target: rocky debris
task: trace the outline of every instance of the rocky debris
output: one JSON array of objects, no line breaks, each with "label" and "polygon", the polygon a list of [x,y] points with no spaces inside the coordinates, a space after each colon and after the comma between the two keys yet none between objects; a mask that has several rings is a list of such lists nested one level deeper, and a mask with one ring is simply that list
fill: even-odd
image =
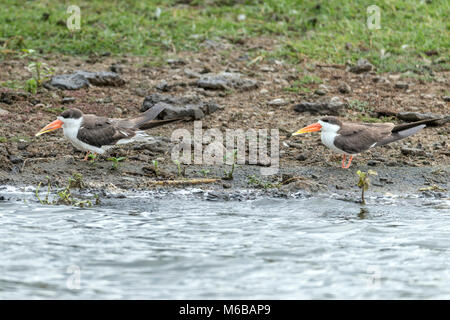
[{"label": "rocky debris", "polygon": [[372,70],[373,69],[373,65],[368,61],[365,59],[362,58],[358,60],[356,65],[351,67],[350,68],[349,70],[350,72],[358,74],[368,72]]},{"label": "rocky debris", "polygon": [[168,142],[164,139],[161,137],[156,137],[156,136],[148,139],[145,143],[135,144],[133,149],[136,150],[147,150],[152,155],[164,153],[170,151],[170,146]]},{"label": "rocky debris", "polygon": [[296,158],[296,160],[300,161],[304,161],[309,157],[304,153],[299,154]]},{"label": "rocky debris", "polygon": [[44,86],[50,89],[55,88],[57,88],[65,90],[77,90],[82,88],[87,87],[90,85],[89,81],[87,80],[85,76],[75,73],[77,74],[71,74],[59,75],[52,77],[52,78],[49,83],[48,83],[50,87]]},{"label": "rocky debris", "polygon": [[395,83],[394,87],[397,89],[408,89],[409,87],[408,83],[402,82],[399,82]]},{"label": "rocky debris", "polygon": [[154,87],[158,90],[164,92],[168,92],[173,90],[177,88],[178,87],[186,87],[187,85],[187,83],[183,82],[178,82],[169,84],[167,81],[164,80],[160,82]]},{"label": "rocky debris", "polygon": [[66,104],[75,102],[76,99],[73,97],[64,97],[61,102],[62,104]]},{"label": "rocky debris", "polygon": [[385,117],[390,117],[394,116],[395,117],[397,116],[397,112],[393,111],[389,109],[382,108],[374,111],[374,115],[378,118]]},{"label": "rocky debris", "polygon": [[425,156],[426,154],[424,150],[416,148],[402,147],[401,149],[401,153],[404,155],[421,156]]},{"label": "rocky debris", "polygon": [[125,82],[117,73],[113,72],[106,71],[96,72],[76,71],[76,73],[80,74],[86,77],[87,80],[92,84],[98,86],[121,86],[125,84]]},{"label": "rocky debris", "polygon": [[48,84],[47,88],[57,88],[65,90],[76,90],[80,89],[84,87],[88,87],[90,84],[98,86],[121,86],[125,84],[125,81],[117,73],[113,72],[106,71],[96,72],[90,72],[79,70],[71,74],[67,74],[59,75],[53,77]]},{"label": "rocky debris", "polygon": [[318,192],[321,188],[321,186],[316,182],[310,179],[309,179],[302,177],[294,177],[284,182],[285,184],[282,185],[281,190],[289,192],[294,192],[302,190],[303,191],[307,191],[313,193],[314,193]]},{"label": "rocky debris", "polygon": [[18,101],[26,99],[28,97],[28,93],[12,92],[4,91],[0,93],[0,103],[4,103],[10,105],[12,104],[16,101]]},{"label": "rocky debris", "polygon": [[367,163],[368,166],[377,166],[378,163],[379,165],[379,161],[375,160],[369,160]]},{"label": "rocky debris", "polygon": [[231,46],[230,44],[223,42],[218,42],[210,39],[206,39],[200,45],[200,47],[203,47],[208,49],[219,50],[224,50],[230,48]]},{"label": "rocky debris", "polygon": [[185,68],[183,71],[184,71],[184,74],[190,78],[200,78],[201,76],[202,75],[198,72],[194,71],[190,69]]},{"label": "rocky debris", "polygon": [[339,115],[343,111],[345,104],[339,97],[333,97],[327,101],[326,100],[314,102],[302,102],[294,106],[294,111],[301,112],[308,112],[312,114],[329,115]]},{"label": "rocky debris", "polygon": [[322,96],[326,95],[326,92],[324,90],[320,89],[316,89],[314,93],[317,95]]},{"label": "rocky debris", "polygon": [[120,64],[112,64],[109,68],[110,71],[118,74],[122,74],[124,70],[123,66]]},{"label": "rocky debris", "polygon": [[289,103],[285,100],[281,98],[278,98],[268,102],[268,105],[273,106],[283,106]]},{"label": "rocky debris", "polygon": [[223,72],[216,74],[206,74],[200,77],[197,81],[197,85],[202,88],[206,89],[219,90],[227,90],[232,89],[243,90],[245,91],[254,89],[258,87],[258,84],[256,80],[245,78],[240,74],[238,73]]},{"label": "rocky debris", "polygon": [[450,96],[444,96],[442,99],[446,102],[450,102]]},{"label": "rocky debris", "polygon": [[196,96],[183,96],[179,97],[170,95],[158,94],[153,94],[146,97],[140,110],[142,113],[156,105],[160,104],[164,104],[165,108],[158,116],[159,119],[189,118],[193,118],[197,120],[204,118],[205,116],[214,112],[220,108],[216,103],[208,101],[201,101],[200,97]]},{"label": "rocky debris", "polygon": [[442,124],[448,122],[448,120],[450,116],[448,115],[446,116],[438,115],[431,113],[408,112],[401,112],[397,114],[396,113],[396,117],[401,120],[408,122],[412,122],[424,120],[435,119],[439,119],[441,120],[435,122],[438,124]]},{"label": "rocky debris", "polygon": [[351,88],[347,83],[343,82],[338,86],[338,88],[339,92],[343,94],[347,94],[351,92]]},{"label": "rocky debris", "polygon": [[3,116],[8,114],[10,113],[6,110],[0,108],[0,116]]},{"label": "rocky debris", "polygon": [[172,66],[172,67],[176,67],[185,65],[188,63],[182,59],[167,59],[166,62],[168,64]]},{"label": "rocky debris", "polygon": [[22,163],[23,161],[23,159],[18,156],[14,155],[9,155],[9,159],[11,163],[16,164]]}]

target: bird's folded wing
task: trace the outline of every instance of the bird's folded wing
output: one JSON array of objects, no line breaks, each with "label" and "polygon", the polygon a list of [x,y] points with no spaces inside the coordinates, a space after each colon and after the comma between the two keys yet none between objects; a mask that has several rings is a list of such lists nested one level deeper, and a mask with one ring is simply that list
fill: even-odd
[{"label": "bird's folded wing", "polygon": [[78,132],[77,138],[81,141],[85,143],[93,146],[100,147],[107,145],[115,145],[119,140],[124,139],[129,139],[135,136],[135,131],[131,129],[118,127],[106,118],[97,117],[93,118],[86,115],[84,117],[84,121]]}]

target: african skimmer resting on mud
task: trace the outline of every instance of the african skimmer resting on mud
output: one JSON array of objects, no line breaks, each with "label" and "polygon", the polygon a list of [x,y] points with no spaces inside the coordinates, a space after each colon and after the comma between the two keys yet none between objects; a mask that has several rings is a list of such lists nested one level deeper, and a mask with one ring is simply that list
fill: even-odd
[{"label": "african skimmer resting on mud", "polygon": [[37,136],[63,127],[64,135],[77,149],[88,152],[83,160],[87,160],[89,152],[98,154],[102,154],[110,148],[116,145],[129,143],[147,137],[143,131],[152,128],[176,121],[181,119],[158,120],[154,120],[164,108],[164,106],[155,106],[136,118],[127,119],[121,119],[101,117],[90,114],[84,114],[78,109],[70,109],[66,110],[59,115],[57,119],[46,126],[35,135]]},{"label": "african skimmer resting on mud", "polygon": [[[321,140],[323,144],[334,151],[343,155],[342,164],[342,168],[349,168],[352,160],[354,156],[371,148],[388,144],[395,141],[405,138],[416,133],[426,126],[426,125],[439,119],[433,119],[403,124],[383,123],[357,123],[343,122],[335,117],[328,116],[323,118],[316,123],[303,128],[292,134],[297,135],[308,132],[321,131]],[[345,165],[346,155],[350,156],[347,166]]]}]

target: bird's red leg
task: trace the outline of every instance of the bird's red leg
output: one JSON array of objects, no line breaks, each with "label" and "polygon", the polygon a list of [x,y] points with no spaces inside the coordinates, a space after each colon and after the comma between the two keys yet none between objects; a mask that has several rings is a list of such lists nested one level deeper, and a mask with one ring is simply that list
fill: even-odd
[{"label": "bird's red leg", "polygon": [[350,156],[348,163],[345,167],[342,168],[346,168],[346,169],[350,167],[353,157],[354,156]]},{"label": "bird's red leg", "polygon": [[88,161],[88,157],[90,153],[91,152],[87,152],[83,160],[81,161]]},{"label": "bird's red leg", "polygon": [[347,155],[343,154],[342,163],[342,168],[345,168],[345,164],[346,156]]}]

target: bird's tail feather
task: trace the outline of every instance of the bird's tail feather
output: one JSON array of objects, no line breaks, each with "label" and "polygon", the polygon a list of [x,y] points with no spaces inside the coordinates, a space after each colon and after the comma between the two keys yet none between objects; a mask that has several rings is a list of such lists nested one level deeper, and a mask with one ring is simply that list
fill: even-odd
[{"label": "bird's tail feather", "polygon": [[391,135],[384,139],[376,143],[376,146],[380,146],[388,144],[393,142],[407,137],[416,133],[422,129],[427,126],[425,124],[421,124],[414,127],[410,127],[399,131],[393,132],[392,131]]},{"label": "bird's tail feather", "polygon": [[156,127],[164,125],[170,123],[183,120],[185,120],[188,118],[176,118],[172,119],[157,120],[153,120],[146,122],[142,123],[138,128],[141,130],[147,130]]}]

